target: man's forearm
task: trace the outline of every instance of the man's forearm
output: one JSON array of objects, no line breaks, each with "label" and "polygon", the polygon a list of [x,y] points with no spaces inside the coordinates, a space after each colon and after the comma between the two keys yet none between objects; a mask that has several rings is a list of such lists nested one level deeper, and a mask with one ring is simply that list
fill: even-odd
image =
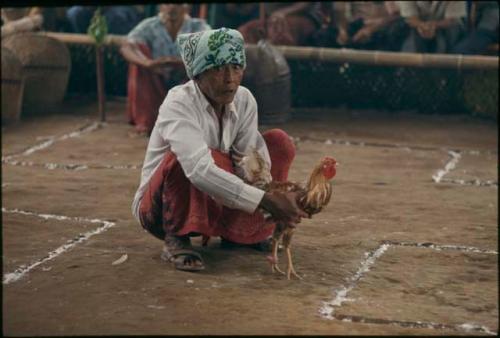
[{"label": "man's forearm", "polygon": [[138,47],[130,43],[125,43],[120,49],[120,51],[122,55],[128,62],[136,64],[140,66],[146,67],[149,65],[150,59],[148,58],[142,53]]},{"label": "man's forearm", "polygon": [[440,29],[447,28],[453,25],[454,24],[458,23],[458,20],[460,19],[454,18],[446,18],[448,19],[438,20],[434,21],[436,29]]},{"label": "man's forearm", "polygon": [[412,28],[416,28],[422,24],[423,22],[418,17],[414,16],[413,17],[409,17],[405,19],[406,23]]},{"label": "man's forearm", "polygon": [[311,3],[307,2],[298,2],[294,4],[279,10],[277,11],[279,12],[286,16],[303,12],[310,7],[311,7]]}]

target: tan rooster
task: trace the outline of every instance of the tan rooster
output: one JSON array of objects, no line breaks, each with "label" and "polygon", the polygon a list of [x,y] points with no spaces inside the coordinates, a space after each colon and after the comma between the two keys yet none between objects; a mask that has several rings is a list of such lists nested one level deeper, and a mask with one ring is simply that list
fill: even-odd
[{"label": "tan rooster", "polygon": [[[255,150],[252,150],[240,160],[237,166],[240,175],[247,182],[267,192],[298,192],[297,197],[297,205],[310,216],[319,212],[329,203],[332,192],[332,186],[330,180],[335,176],[337,163],[335,159],[331,157],[324,157],[314,168],[305,186],[292,182],[282,182],[272,181],[269,167],[259,153]],[[290,279],[291,274],[301,279],[294,269],[291,254],[291,242],[293,234],[295,230],[295,225],[277,221],[272,238],[272,255],[267,257],[271,265],[272,271],[276,271],[285,274],[278,266],[278,259],[277,254],[279,242],[282,241],[287,257],[287,278]],[[262,210],[266,219],[271,217],[268,213]]]}]

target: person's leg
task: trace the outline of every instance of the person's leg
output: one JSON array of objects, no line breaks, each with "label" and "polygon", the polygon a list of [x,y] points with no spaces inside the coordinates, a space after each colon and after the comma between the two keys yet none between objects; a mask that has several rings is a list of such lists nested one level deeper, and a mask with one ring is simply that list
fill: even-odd
[{"label": "person's leg", "polygon": [[[177,269],[191,271],[198,271],[204,268],[202,256],[191,247],[189,234],[200,234],[208,236],[217,236],[221,233],[219,220],[222,213],[222,206],[216,202],[207,195],[194,187],[186,177],[174,153],[168,152],[159,167],[152,176],[141,201],[139,213],[142,227],[151,234],[165,243],[161,258],[169,262],[172,262]],[[232,165],[228,155],[213,150],[212,156],[220,167],[230,172]]]},{"label": "person's leg", "polygon": [[461,41],[454,47],[451,52],[455,54],[474,55],[482,54],[486,52],[489,45],[497,41],[495,38],[494,33],[484,30],[476,30],[471,33]]},{"label": "person's leg", "polygon": [[395,51],[400,51],[402,45],[405,38],[409,33],[409,27],[404,18],[398,18],[380,31],[380,39],[378,45],[378,50]]},{"label": "person's leg", "polygon": [[418,53],[423,53],[427,52],[427,48],[426,44],[424,40],[418,33],[414,28],[410,28],[409,34],[408,35],[405,39],[402,45],[401,51],[403,52]]},{"label": "person's leg", "polygon": [[[172,242],[174,237],[178,239],[177,244],[182,248],[190,248],[189,242],[185,238],[190,234],[198,234],[206,236],[221,236],[235,243],[252,244],[266,240],[272,234],[274,223],[265,223],[262,214],[257,211],[253,214],[249,214],[242,211],[226,208],[193,186],[187,178],[173,153],[167,153],[159,167],[153,175],[143,196],[140,207],[141,226],[158,239]],[[295,155],[295,146],[286,133],[278,128],[263,133],[270,155],[272,164],[271,169],[273,180],[286,181],[288,177],[288,172]],[[229,155],[212,149],[212,155],[217,166],[226,171],[234,173],[232,162]]]},{"label": "person's leg", "polygon": [[66,14],[67,18],[70,23],[73,32],[78,33],[87,33],[87,29],[89,25],[91,19],[94,13],[92,10],[83,6],[72,6],[67,10]]},{"label": "person's leg", "polygon": [[[257,211],[251,215],[241,211],[227,208],[225,208],[221,219],[223,232],[221,237],[229,241],[241,244],[253,244],[261,242],[267,239],[272,233],[274,227],[274,223],[266,223],[261,212]],[[271,159],[271,174],[274,181],[286,181],[288,178],[288,173],[293,160],[295,156],[295,147],[287,133],[280,129],[274,129],[264,132],[263,134]]]},{"label": "person's leg", "polygon": [[[158,114],[158,110],[166,95],[168,90],[164,83],[163,79],[158,75],[140,66],[130,63],[129,65],[127,87],[127,115],[129,123],[134,124],[136,131],[141,133],[150,134],[154,126]],[[146,45],[142,44],[138,46],[147,57],[151,57],[151,53],[149,49]]]},{"label": "person's leg", "polygon": [[436,43],[437,41],[436,52],[439,53],[450,53],[452,49],[457,43],[463,35],[464,31],[464,27],[461,23],[457,23],[450,26],[442,30],[437,32],[437,38]]},{"label": "person's leg", "polygon": [[139,21],[139,14],[133,6],[112,6],[108,8],[104,13],[108,26],[108,32],[111,34],[127,35],[138,23]]}]

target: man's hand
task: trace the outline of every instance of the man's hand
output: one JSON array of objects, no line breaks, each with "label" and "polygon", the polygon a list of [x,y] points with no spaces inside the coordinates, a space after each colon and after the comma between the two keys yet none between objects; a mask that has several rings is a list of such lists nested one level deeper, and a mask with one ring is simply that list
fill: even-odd
[{"label": "man's hand", "polygon": [[432,39],[435,37],[436,31],[436,25],[434,21],[427,21],[429,22],[424,22],[420,23],[417,27],[417,31],[422,38],[427,39]]},{"label": "man's hand", "polygon": [[346,45],[349,41],[349,36],[347,32],[344,28],[339,28],[338,34],[336,39],[338,44],[341,45]]},{"label": "man's hand", "polygon": [[179,63],[181,66],[183,61],[178,58],[170,56],[165,56],[154,59],[148,59],[145,63],[145,67],[150,70],[158,74],[163,76],[168,77],[171,72],[173,68],[179,67]]},{"label": "man's hand", "polygon": [[355,43],[365,43],[369,41],[373,33],[373,31],[371,28],[367,27],[363,27],[353,36],[352,41]]},{"label": "man's hand", "polygon": [[275,220],[293,224],[298,224],[303,217],[309,218],[309,215],[298,207],[296,200],[297,198],[297,193],[293,192],[285,193],[275,192],[270,193],[265,193],[265,194],[259,206],[270,213]]}]

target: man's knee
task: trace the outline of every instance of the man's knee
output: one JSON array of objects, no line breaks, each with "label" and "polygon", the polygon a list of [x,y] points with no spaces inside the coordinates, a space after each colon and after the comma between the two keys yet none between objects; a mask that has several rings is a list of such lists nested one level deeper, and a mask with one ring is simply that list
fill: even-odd
[{"label": "man's knee", "polygon": [[291,138],[286,132],[281,129],[276,128],[274,129],[268,130],[263,133],[263,137],[270,153],[271,157],[275,156],[279,156],[280,158],[292,160],[295,156],[295,146]]}]

